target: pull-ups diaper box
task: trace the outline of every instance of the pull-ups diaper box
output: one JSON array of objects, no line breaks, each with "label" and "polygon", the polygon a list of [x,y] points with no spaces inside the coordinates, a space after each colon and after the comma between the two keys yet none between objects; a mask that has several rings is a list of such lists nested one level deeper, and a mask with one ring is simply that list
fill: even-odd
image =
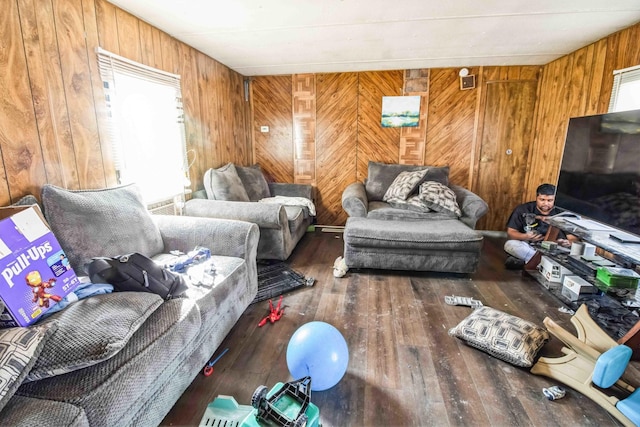
[{"label": "pull-ups diaper box", "polygon": [[65,254],[44,218],[41,211],[37,205],[0,208],[0,301],[4,306],[4,311],[0,311],[0,328],[19,326],[27,326],[33,323],[52,306],[77,287],[79,280],[70,266]]}]

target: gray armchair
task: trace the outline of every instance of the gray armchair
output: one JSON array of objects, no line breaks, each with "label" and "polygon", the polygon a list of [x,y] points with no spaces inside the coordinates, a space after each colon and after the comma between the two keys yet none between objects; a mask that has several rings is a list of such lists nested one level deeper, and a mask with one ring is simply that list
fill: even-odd
[{"label": "gray armchair", "polygon": [[230,163],[218,169],[210,169],[205,173],[204,180],[205,191],[196,192],[193,198],[185,204],[184,214],[188,216],[241,220],[257,224],[260,232],[257,254],[257,259],[267,259],[286,260],[290,255],[313,221],[313,213],[305,206],[270,203],[259,203],[259,201],[270,197],[281,196],[313,200],[313,189],[311,185],[286,183],[267,183],[259,166],[246,167],[236,166]]}]

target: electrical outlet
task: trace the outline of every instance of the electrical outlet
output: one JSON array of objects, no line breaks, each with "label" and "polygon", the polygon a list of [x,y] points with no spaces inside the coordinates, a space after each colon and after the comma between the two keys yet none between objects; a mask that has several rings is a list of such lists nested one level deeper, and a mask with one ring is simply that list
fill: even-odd
[{"label": "electrical outlet", "polygon": [[264,133],[268,133],[269,131],[269,126],[261,126],[260,128],[260,132]]}]

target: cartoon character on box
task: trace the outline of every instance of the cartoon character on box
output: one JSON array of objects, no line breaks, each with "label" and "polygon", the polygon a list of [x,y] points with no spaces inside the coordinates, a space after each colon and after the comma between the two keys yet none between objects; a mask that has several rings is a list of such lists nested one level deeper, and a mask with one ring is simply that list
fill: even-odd
[{"label": "cartoon character on box", "polygon": [[56,279],[52,278],[47,281],[43,281],[39,271],[35,270],[28,273],[25,278],[27,285],[32,287],[33,297],[33,302],[37,302],[39,307],[49,307],[49,301],[52,300],[58,302],[62,300],[60,296],[48,293],[47,289],[51,288],[55,285]]}]

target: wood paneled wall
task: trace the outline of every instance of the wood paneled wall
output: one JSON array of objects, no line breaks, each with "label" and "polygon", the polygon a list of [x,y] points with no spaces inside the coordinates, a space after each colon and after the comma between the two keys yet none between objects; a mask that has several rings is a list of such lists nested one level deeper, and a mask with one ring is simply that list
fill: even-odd
[{"label": "wood paneled wall", "polygon": [[[315,74],[316,85],[312,103],[309,94],[313,75],[265,76],[252,78],[254,159],[263,169],[283,182],[311,183],[316,186],[317,222],[324,225],[343,225],[347,217],[341,206],[341,193],[350,183],[366,179],[368,161],[409,164],[450,165],[450,182],[470,188],[474,188],[478,158],[478,130],[482,123],[482,85],[493,82],[537,78],[540,67],[478,67],[469,69],[471,73],[479,75],[476,89],[461,90],[457,68],[378,71],[351,73]],[[418,128],[382,128],[381,123],[382,96],[421,95],[421,115]],[[298,152],[302,138],[311,142],[314,114],[307,109],[315,107],[315,172],[299,169],[299,153],[294,159],[291,146]],[[269,126],[269,135],[259,131],[261,126]],[[313,165],[313,159],[305,157],[305,167]],[[298,111],[301,106],[305,108],[302,122]],[[305,155],[313,155],[313,150],[304,150]],[[532,141],[526,141],[527,148]],[[294,89],[299,86],[305,90]]]},{"label": "wood paneled wall", "polygon": [[527,181],[527,187],[522,200],[535,198],[535,187],[544,182],[557,182],[568,122],[570,117],[607,113],[613,81],[613,71],[640,64],[640,23],[631,27],[611,35],[544,66],[538,97],[534,144],[531,150]]},{"label": "wood paneled wall", "polygon": [[99,188],[116,184],[108,135],[105,129],[105,102],[97,67],[96,50],[98,46],[141,63],[181,75],[189,160],[193,163],[190,172],[193,189],[201,189],[203,172],[207,169],[230,161],[250,165],[253,156],[248,121],[250,111],[249,103],[245,101],[243,77],[222,64],[103,0],[5,0],[0,18],[0,89],[3,95],[0,99],[0,205],[8,204],[27,194],[39,195],[42,184],[49,183],[71,189]]}]

